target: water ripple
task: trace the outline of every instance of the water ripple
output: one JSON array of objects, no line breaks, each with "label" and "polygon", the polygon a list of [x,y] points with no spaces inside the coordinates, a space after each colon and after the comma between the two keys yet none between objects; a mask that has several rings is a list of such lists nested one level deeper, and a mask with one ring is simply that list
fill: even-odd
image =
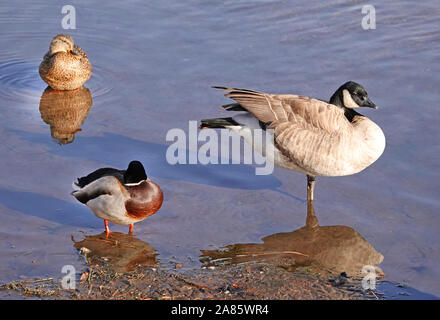
[{"label": "water ripple", "polygon": [[[15,59],[3,62],[0,62],[0,98],[16,102],[34,103],[39,101],[41,95],[47,86],[39,76],[38,69],[40,61],[24,61]],[[94,71],[90,80],[85,85],[91,89],[94,98],[105,95],[111,91],[111,87],[106,86],[106,80],[111,75],[107,70],[99,66],[94,66]]]},{"label": "water ripple", "polygon": [[14,101],[27,102],[32,102],[39,101],[42,92],[46,86],[44,82],[41,79],[38,73],[38,69],[39,61],[28,61],[12,60],[0,63],[0,98]]}]

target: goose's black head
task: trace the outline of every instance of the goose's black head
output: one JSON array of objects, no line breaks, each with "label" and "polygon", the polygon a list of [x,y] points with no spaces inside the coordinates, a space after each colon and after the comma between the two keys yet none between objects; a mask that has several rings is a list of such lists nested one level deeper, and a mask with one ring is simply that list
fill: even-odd
[{"label": "goose's black head", "polygon": [[377,109],[378,107],[368,98],[368,94],[363,86],[353,81],[349,81],[344,84],[334,93],[329,102],[332,104],[342,107],[353,109],[363,107],[367,107]]},{"label": "goose's black head", "polygon": [[142,181],[147,179],[147,176],[144,168],[141,162],[137,161],[131,161],[127,169],[124,174],[124,184],[138,183]]}]

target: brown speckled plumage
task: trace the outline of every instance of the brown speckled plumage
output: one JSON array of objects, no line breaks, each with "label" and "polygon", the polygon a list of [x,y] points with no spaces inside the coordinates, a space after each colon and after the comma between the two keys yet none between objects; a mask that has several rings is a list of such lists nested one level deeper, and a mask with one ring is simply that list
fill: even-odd
[{"label": "brown speckled plumage", "polygon": [[[39,67],[39,73],[42,79],[52,88],[58,90],[73,90],[82,86],[90,77],[92,73],[92,67],[87,55],[79,46],[73,44],[73,39],[69,36],[60,34],[53,39],[49,50],[45,55]],[[59,46],[63,49],[54,50],[54,42],[59,41]]]}]

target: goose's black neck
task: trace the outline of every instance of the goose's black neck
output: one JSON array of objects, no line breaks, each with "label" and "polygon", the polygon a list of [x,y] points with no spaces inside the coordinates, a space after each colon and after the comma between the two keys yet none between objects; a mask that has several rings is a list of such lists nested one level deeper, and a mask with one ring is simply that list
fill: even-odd
[{"label": "goose's black neck", "polygon": [[344,114],[347,119],[349,122],[353,122],[354,117],[357,116],[363,116],[363,115],[359,113],[352,109],[344,107]]},{"label": "goose's black neck", "polygon": [[355,116],[362,116],[361,114],[357,112],[353,109],[345,107],[341,98],[342,94],[341,90],[338,89],[332,96],[330,99],[329,103],[337,106],[343,109],[344,110],[344,114],[348,121],[352,122]]}]

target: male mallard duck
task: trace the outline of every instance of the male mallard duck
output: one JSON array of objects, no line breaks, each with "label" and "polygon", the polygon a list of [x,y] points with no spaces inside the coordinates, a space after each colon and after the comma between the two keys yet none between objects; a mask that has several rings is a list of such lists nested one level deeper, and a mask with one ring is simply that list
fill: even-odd
[{"label": "male mallard duck", "polygon": [[329,103],[313,98],[290,94],[268,94],[250,90],[221,87],[214,87],[228,92],[225,96],[234,99],[237,103],[222,106],[228,111],[242,111],[236,116],[227,118],[209,119],[201,120],[200,128],[228,128],[250,142],[254,141],[253,148],[261,152],[264,146],[258,144],[259,139],[252,139],[251,132],[255,129],[273,129],[268,134],[273,135],[273,144],[265,147],[274,151],[273,156],[266,152],[268,159],[283,168],[307,174],[308,206],[312,205],[315,180],[315,176],[343,176],[357,173],[368,167],[380,157],[385,147],[385,137],[380,127],[368,118],[355,111],[356,108],[365,107],[377,109],[376,105],[370,100],[364,87],[357,83],[349,81],[338,88],[330,99]]},{"label": "male mallard duck", "polygon": [[45,55],[39,67],[39,73],[42,79],[52,88],[58,90],[73,90],[82,86],[90,77],[92,73],[92,66],[88,59],[87,55],[79,46],[75,45],[73,39],[68,35],[60,34],[55,36],[51,42],[49,50]]},{"label": "male mallard duck", "polygon": [[148,179],[143,165],[138,161],[131,161],[126,171],[112,168],[102,168],[95,171],[84,177],[78,178],[74,185],[79,188],[71,193],[80,202],[87,205],[98,218],[104,219],[105,230],[108,235],[110,231],[108,225],[109,221],[116,224],[123,225],[129,225],[129,232],[132,233],[134,223],[141,221],[157,212],[161,207],[163,200],[163,193],[159,186]]}]

